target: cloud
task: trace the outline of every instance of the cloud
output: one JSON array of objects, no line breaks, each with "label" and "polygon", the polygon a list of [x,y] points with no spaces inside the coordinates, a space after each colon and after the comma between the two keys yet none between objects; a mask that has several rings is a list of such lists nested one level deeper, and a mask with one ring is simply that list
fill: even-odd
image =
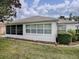
[{"label": "cloud", "polygon": [[[42,4],[41,6],[40,1],[42,1],[42,0],[33,0],[33,3],[31,7],[28,6],[29,4],[27,2],[25,2],[25,0],[20,0],[21,3],[22,4],[22,8],[21,9],[16,9],[17,10],[17,18],[26,18],[26,17],[35,16],[35,15],[51,16],[51,17],[56,17],[57,16],[57,17],[61,15],[66,15],[67,16],[68,14],[72,12],[73,14],[78,14],[79,13],[79,0],[64,0],[64,2],[58,4],[51,4],[49,3],[47,4],[47,3]],[[27,0],[26,1],[27,1]],[[51,13],[51,14],[50,14]]]},{"label": "cloud", "polygon": [[33,7],[32,5],[33,8],[37,7],[40,1],[41,0],[33,0]]},{"label": "cloud", "polygon": [[69,12],[70,11],[71,12],[77,12],[75,13],[79,12],[79,0],[73,0],[70,6]]}]

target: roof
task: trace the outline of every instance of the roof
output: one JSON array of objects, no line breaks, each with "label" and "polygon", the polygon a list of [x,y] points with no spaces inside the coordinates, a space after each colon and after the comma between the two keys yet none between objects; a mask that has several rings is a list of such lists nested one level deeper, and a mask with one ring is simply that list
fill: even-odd
[{"label": "roof", "polygon": [[33,16],[28,18],[16,20],[11,22],[10,24],[15,23],[13,24],[17,23],[15,24],[20,23],[27,23],[40,22],[51,22],[51,21],[55,22],[59,20],[54,18],[42,16]]},{"label": "roof", "polygon": [[66,20],[60,20],[59,19],[58,24],[78,24],[79,22],[78,21],[74,21]]}]

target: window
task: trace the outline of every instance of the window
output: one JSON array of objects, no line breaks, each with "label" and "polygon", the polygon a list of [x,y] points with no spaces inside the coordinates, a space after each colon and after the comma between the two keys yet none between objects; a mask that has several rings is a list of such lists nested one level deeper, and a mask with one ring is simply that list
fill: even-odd
[{"label": "window", "polygon": [[44,32],[46,34],[51,34],[51,29],[45,29]]},{"label": "window", "polygon": [[10,25],[6,26],[6,34],[10,34],[10,26],[8,26]]},{"label": "window", "polygon": [[31,25],[26,25],[26,33],[31,33],[44,34],[51,34],[51,24],[29,24]]},{"label": "window", "polygon": [[36,24],[32,24],[31,27],[31,33],[36,33]]},{"label": "window", "polygon": [[46,29],[51,29],[51,24],[45,24],[44,27]]},{"label": "window", "polygon": [[30,33],[30,25],[26,25],[26,33]]},{"label": "window", "polygon": [[44,27],[44,33],[47,34],[51,34],[51,30],[52,32],[51,28],[51,24],[45,24]]},{"label": "window", "polygon": [[23,25],[17,25],[17,35],[23,35]]},{"label": "window", "polygon": [[11,25],[11,34],[16,34],[16,25]]},{"label": "window", "polygon": [[58,25],[58,31],[61,32],[66,32],[66,25]]},{"label": "window", "polygon": [[37,33],[39,34],[43,34],[43,24],[37,24]]},{"label": "window", "polygon": [[43,34],[43,29],[37,29],[37,33],[39,34]]},{"label": "window", "polygon": [[6,26],[6,34],[13,34],[22,35],[23,33],[23,26],[21,25],[10,25]]}]

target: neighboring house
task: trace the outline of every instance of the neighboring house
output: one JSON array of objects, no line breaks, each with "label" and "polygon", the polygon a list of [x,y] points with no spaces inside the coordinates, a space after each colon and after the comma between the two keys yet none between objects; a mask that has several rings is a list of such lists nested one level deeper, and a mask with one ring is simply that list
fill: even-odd
[{"label": "neighboring house", "polygon": [[79,25],[78,21],[75,21],[63,20],[62,19],[58,21],[58,31],[61,32],[67,32],[69,30],[75,30],[79,29]]},{"label": "neighboring house", "polygon": [[5,33],[5,24],[1,22],[0,23],[0,35],[4,35]]},{"label": "neighboring house", "polygon": [[77,29],[76,25],[78,25],[78,23],[74,21],[73,22],[71,21],[66,22],[66,21],[61,22],[63,21],[58,21],[58,19],[50,18],[51,17],[37,16],[33,16],[35,17],[26,18],[21,20],[17,20],[6,24],[6,32],[5,37],[9,37],[16,38],[25,39],[37,41],[53,42],[56,42],[56,39],[58,31],[66,31],[70,29]]}]

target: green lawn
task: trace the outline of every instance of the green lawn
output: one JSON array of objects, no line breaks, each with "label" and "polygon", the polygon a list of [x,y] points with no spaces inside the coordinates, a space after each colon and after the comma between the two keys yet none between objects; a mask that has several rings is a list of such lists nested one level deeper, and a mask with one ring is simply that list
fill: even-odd
[{"label": "green lawn", "polygon": [[0,59],[79,59],[79,46],[75,47],[56,47],[51,45],[53,44],[48,45],[44,45],[36,44],[31,42],[19,40],[7,40],[9,39],[5,40],[6,39],[2,40],[4,39],[0,39]]}]

